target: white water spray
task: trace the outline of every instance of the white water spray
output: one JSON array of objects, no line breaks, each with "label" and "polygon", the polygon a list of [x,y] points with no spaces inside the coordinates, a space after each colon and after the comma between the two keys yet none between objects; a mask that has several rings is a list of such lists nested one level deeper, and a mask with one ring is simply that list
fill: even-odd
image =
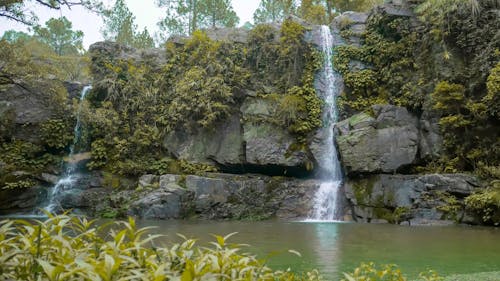
[{"label": "white water spray", "polygon": [[[64,171],[62,176],[52,189],[49,196],[49,202],[47,206],[43,208],[49,212],[54,212],[58,210],[59,203],[59,199],[61,192],[72,189],[74,184],[78,178],[77,172],[78,164],[72,161],[65,164]],[[81,143],[82,131],[82,124],[80,116],[82,106],[82,102],[92,87],[90,86],[85,86],[82,91],[80,97],[80,102],[78,110],[76,116],[76,124],[74,128],[74,139],[72,144],[70,147],[70,152],[68,156],[69,159],[72,159],[75,154],[81,152],[79,145]]]},{"label": "white water spray", "polygon": [[323,67],[318,77],[321,87],[317,87],[320,94],[323,98],[325,103],[323,113],[323,123],[322,134],[323,138],[322,145],[323,157],[318,161],[323,173],[320,177],[323,181],[315,195],[314,208],[309,220],[318,221],[335,221],[341,219],[341,215],[339,208],[339,200],[338,196],[342,182],[342,175],[341,168],[336,149],[334,140],[335,136],[333,127],[338,118],[336,99],[342,90],[343,84],[341,75],[334,71],[332,63],[333,51],[333,47],[341,43],[335,42],[334,38],[328,26],[321,26],[321,50],[324,56]]}]

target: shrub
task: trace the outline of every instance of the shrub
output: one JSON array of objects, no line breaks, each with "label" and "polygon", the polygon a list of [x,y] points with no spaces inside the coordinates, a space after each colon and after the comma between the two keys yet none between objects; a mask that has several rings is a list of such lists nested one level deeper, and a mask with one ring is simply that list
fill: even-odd
[{"label": "shrub", "polygon": [[[242,252],[241,245],[227,243],[227,239],[235,233],[223,237],[215,235],[216,240],[207,247],[198,247],[195,240],[183,238],[184,242],[173,244],[170,248],[156,246],[155,241],[160,235],[147,235],[149,228],[137,228],[134,220],[129,218],[128,222],[115,222],[110,225],[97,226],[95,221],[65,215],[55,216],[48,214],[48,220],[33,223],[21,220],[17,221],[8,220],[0,223],[0,280],[35,280],[39,281],[72,280],[242,280],[322,280],[316,271],[302,274],[298,274],[287,271],[274,271],[252,255]],[[113,237],[108,240],[102,237]]]},{"label": "shrub", "polygon": [[500,224],[500,181],[497,180],[492,182],[490,187],[484,190],[475,193],[469,196],[465,200],[465,204],[467,209],[479,215],[483,222],[498,225]]},{"label": "shrub", "polygon": [[[370,263],[363,263],[352,272],[350,273],[344,273],[344,279],[341,281],[406,281],[408,280],[397,266],[393,264],[390,264],[378,266],[372,262]],[[441,281],[445,279],[441,277],[433,270],[426,272],[419,273],[419,280],[428,281]]]}]

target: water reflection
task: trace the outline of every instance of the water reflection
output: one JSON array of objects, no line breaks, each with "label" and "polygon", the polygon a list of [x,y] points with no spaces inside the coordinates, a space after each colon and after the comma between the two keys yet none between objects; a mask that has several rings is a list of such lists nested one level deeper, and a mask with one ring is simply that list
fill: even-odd
[{"label": "water reflection", "polygon": [[314,254],[316,262],[319,268],[323,269],[322,273],[326,276],[335,276],[338,271],[338,266],[340,262],[340,249],[337,244],[338,240],[338,233],[339,223],[315,223],[311,225],[315,230],[316,243],[311,245],[314,250]]}]

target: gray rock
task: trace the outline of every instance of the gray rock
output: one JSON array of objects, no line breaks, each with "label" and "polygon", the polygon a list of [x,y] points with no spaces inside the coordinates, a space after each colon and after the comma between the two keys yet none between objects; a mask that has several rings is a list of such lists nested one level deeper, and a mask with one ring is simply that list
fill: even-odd
[{"label": "gray rock", "polygon": [[339,134],[336,139],[342,163],[347,173],[393,172],[412,164],[417,161],[418,139],[417,119],[413,116],[409,114],[405,108],[387,105],[373,107],[376,116],[372,117],[364,113],[357,114],[348,119],[349,128],[343,120],[337,127],[339,130]]},{"label": "gray rock", "polygon": [[196,176],[186,176],[186,188],[189,190],[194,192],[195,204],[196,211],[202,212],[206,211],[215,205],[227,202],[230,192],[226,181],[222,179],[215,178],[211,178]]},{"label": "gray rock", "polygon": [[37,186],[36,187],[25,189],[4,190],[0,190],[0,215],[14,214],[18,214],[26,212],[30,214],[34,210],[44,202],[46,201],[48,193],[46,187]]},{"label": "gray rock", "polygon": [[268,99],[258,98],[246,98],[240,109],[242,113],[243,125],[243,137],[246,159],[246,163],[257,165],[274,165],[288,167],[304,166],[307,161],[310,161],[307,156],[306,152],[302,150],[291,151],[290,147],[296,143],[296,139],[287,131],[283,129],[278,129],[275,124],[270,123],[270,119],[274,118],[277,105],[274,101]]},{"label": "gray rock", "polygon": [[415,15],[412,10],[410,6],[408,4],[409,1],[396,0],[391,0],[386,2],[382,5],[377,8],[382,12],[392,16],[405,17],[414,17]]},{"label": "gray rock", "polygon": [[452,216],[457,220],[463,219],[463,209],[455,214],[448,214],[438,208],[447,205],[446,198],[453,196],[459,202],[482,185],[477,178],[464,174],[438,174],[416,175],[394,175],[380,174],[358,179],[348,179],[345,184],[345,195],[352,208],[354,219],[369,222],[375,219],[383,219],[392,220],[397,218],[397,210],[405,210],[401,220],[406,220],[413,224],[432,224]]},{"label": "gray rock", "polygon": [[215,162],[224,165],[238,164],[242,163],[243,151],[243,144],[240,120],[238,115],[232,115],[224,122],[219,123],[214,129],[207,129],[189,133],[185,131],[177,131],[167,135],[162,145],[177,158],[199,163],[211,163]]},{"label": "gray rock", "polygon": [[68,101],[72,101],[72,99],[80,99],[80,96],[84,86],[82,83],[74,81],[66,81],[62,83],[66,89],[68,93]]},{"label": "gray rock", "polygon": [[152,218],[159,219],[176,219],[184,217],[184,212],[186,211],[185,204],[192,196],[193,193],[173,183],[169,183],[165,187],[161,187],[157,189],[140,195],[138,200],[131,202],[128,214],[148,219]]},{"label": "gray rock", "polygon": [[442,152],[442,145],[443,139],[440,131],[439,122],[439,117],[427,111],[424,111],[421,118],[419,123],[420,125],[419,135],[420,139],[419,144],[419,151],[421,159],[426,159],[431,160],[439,158]]},{"label": "gray rock", "polygon": [[364,24],[366,23],[368,18],[368,14],[366,13],[359,12],[347,11],[336,17],[335,18],[333,23],[335,24],[339,27],[344,26],[355,24]]},{"label": "gray rock", "polygon": [[216,41],[223,41],[246,44],[248,40],[248,38],[249,30],[248,30],[244,28],[217,28],[213,29],[208,29],[204,30],[209,38]]},{"label": "gray rock", "polygon": [[180,175],[168,174],[164,174],[166,175],[161,175],[159,178],[159,187],[162,188],[168,188],[166,187],[170,184],[178,184],[181,179],[181,177]]},{"label": "gray rock", "polygon": [[42,173],[41,175],[41,179],[46,182],[51,184],[54,185],[58,182],[59,178],[58,176],[52,174],[46,173]]},{"label": "gray rock", "polygon": [[35,143],[40,143],[40,135],[37,133],[39,128],[40,124],[50,119],[53,115],[55,111],[47,95],[43,94],[37,91],[43,91],[47,86],[40,82],[39,89],[33,89],[16,85],[7,85],[3,86],[3,91],[0,91],[0,115],[2,118],[0,124],[0,133],[9,133],[9,136],[20,140],[29,141]]},{"label": "gray rock", "polygon": [[141,187],[145,187],[150,186],[157,182],[158,182],[158,176],[150,174],[146,174],[146,175],[141,176],[138,181],[139,186]]},{"label": "gray rock", "polygon": [[412,125],[417,128],[418,124],[418,120],[415,115],[410,114],[406,108],[390,105],[373,105],[372,108],[377,118],[376,128],[381,129],[390,127],[401,126],[405,126]]},{"label": "gray rock", "polygon": [[301,150],[295,151],[290,151],[290,147],[296,142],[295,138],[285,131],[281,130],[276,130],[276,126],[269,124],[262,124],[247,122],[243,126],[244,134],[243,138],[245,142],[246,162],[250,164],[259,165],[274,165],[290,167],[304,166],[307,161],[309,160],[305,151]]}]

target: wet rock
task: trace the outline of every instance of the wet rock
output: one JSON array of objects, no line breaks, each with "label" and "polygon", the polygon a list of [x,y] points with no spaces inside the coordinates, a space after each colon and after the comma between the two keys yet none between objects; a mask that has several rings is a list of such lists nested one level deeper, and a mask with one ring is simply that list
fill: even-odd
[{"label": "wet rock", "polygon": [[41,175],[41,179],[46,182],[51,184],[54,185],[58,182],[59,178],[58,176],[52,174],[46,173],[42,173]]},{"label": "wet rock", "polygon": [[42,205],[47,199],[48,193],[46,188],[41,186],[31,187],[33,188],[24,189],[0,190],[0,215],[17,214],[26,212],[30,213],[31,212]]}]

